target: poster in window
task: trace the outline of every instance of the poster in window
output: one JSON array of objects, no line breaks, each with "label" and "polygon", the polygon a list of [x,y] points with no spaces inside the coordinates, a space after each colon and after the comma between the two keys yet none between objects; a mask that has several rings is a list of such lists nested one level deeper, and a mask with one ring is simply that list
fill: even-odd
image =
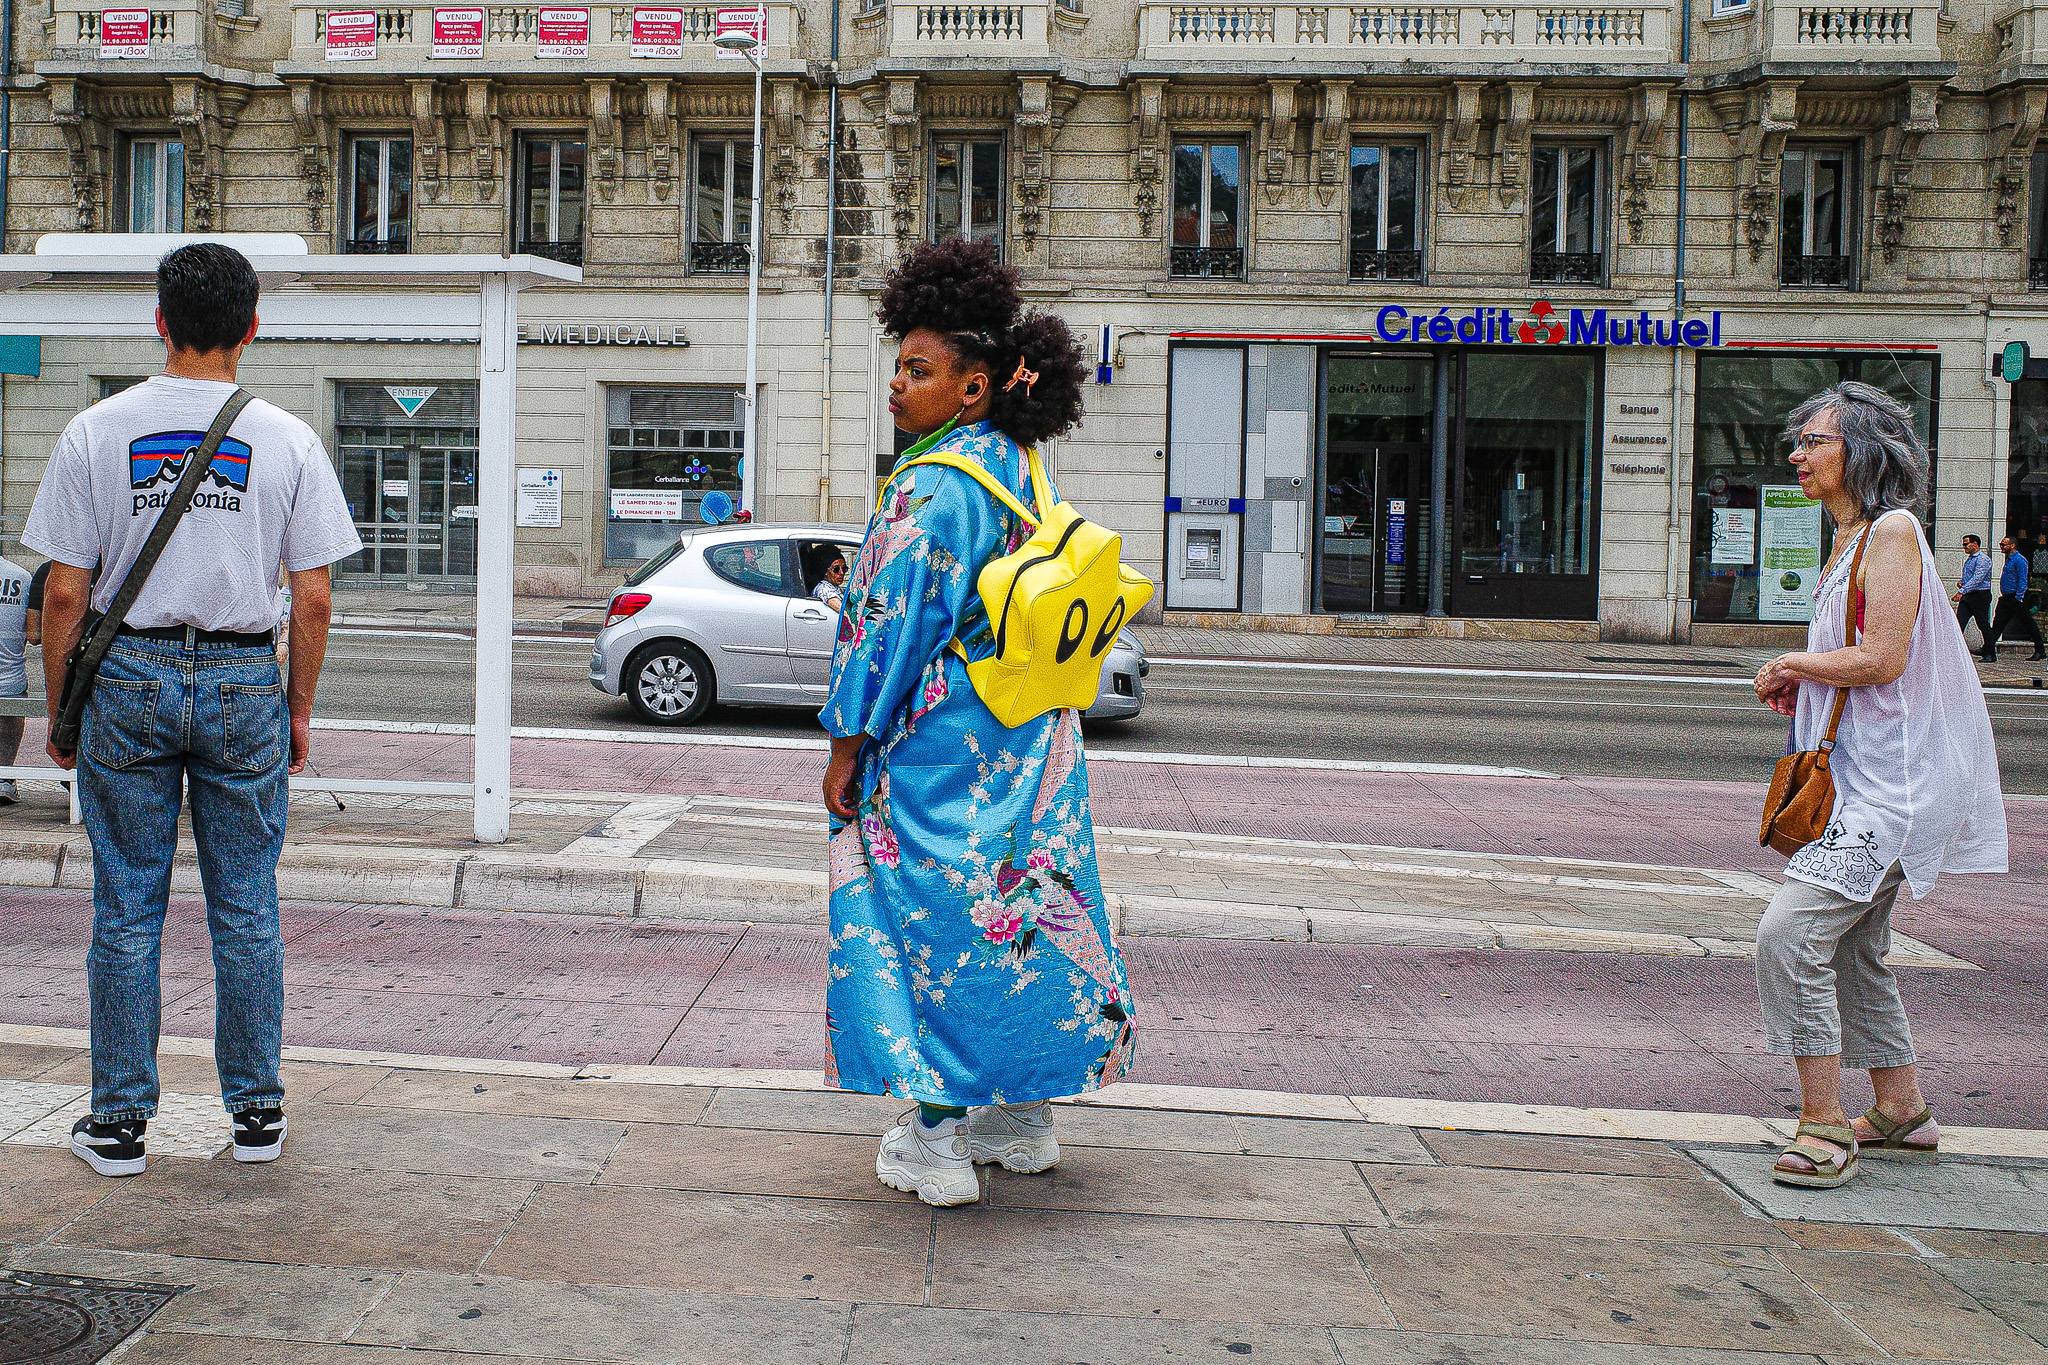
[{"label": "poster in window", "polygon": [[325,57],[326,61],[375,60],[377,53],[377,15],[375,11],[331,11],[326,17],[325,40]]},{"label": "poster in window", "polygon": [[684,12],[679,9],[653,8],[635,8],[632,12],[629,55],[633,58],[681,59]]},{"label": "poster in window", "polygon": [[587,59],[589,54],[589,10],[585,8],[540,8],[537,13],[536,56],[540,58]]},{"label": "poster in window", "polygon": [[683,495],[681,491],[613,489],[610,494],[610,515],[612,520],[629,521],[680,521],[683,517]]},{"label": "poster in window", "polygon": [[435,59],[479,59],[483,56],[485,11],[479,8],[437,9],[433,12],[433,26],[431,56]]},{"label": "poster in window", "polygon": [[1807,622],[1812,619],[1814,594],[1820,576],[1822,516],[1821,503],[1803,496],[1797,486],[1764,486],[1762,493],[1759,545],[1758,618],[1763,621]]},{"label": "poster in window", "polygon": [[1711,563],[1715,565],[1750,565],[1756,562],[1756,508],[1717,507],[1712,509]]},{"label": "poster in window", "polygon": [[103,59],[148,59],[150,55],[151,12],[146,9],[111,9],[101,11],[98,56]]}]

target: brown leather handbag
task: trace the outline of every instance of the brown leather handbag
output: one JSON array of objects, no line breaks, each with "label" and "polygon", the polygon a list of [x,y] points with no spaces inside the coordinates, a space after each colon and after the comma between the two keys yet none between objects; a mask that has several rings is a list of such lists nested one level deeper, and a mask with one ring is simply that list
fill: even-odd
[{"label": "brown leather handbag", "polygon": [[[1817,748],[1790,753],[1778,761],[1764,804],[1759,843],[1788,856],[1825,835],[1835,803],[1835,790],[1829,766],[1849,689],[1837,687],[1827,728]],[[1869,533],[1867,526],[1860,536],[1852,557],[1843,647],[1854,644],[1865,598],[1858,580],[1864,549]]]}]

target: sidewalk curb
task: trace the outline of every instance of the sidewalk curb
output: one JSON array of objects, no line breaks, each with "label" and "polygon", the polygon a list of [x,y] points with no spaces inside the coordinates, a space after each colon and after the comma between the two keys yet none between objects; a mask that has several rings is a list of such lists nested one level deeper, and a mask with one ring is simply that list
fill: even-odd
[{"label": "sidewalk curb", "polygon": [[[620,858],[576,853],[542,854],[303,844],[288,846],[277,868],[281,899],[402,905],[432,908],[669,920],[825,926],[829,921],[826,873],[685,860]],[[1753,942],[1673,933],[1520,923],[1482,919],[1107,892],[1105,898],[1111,929],[1118,937],[1236,940],[1492,950],[1559,951],[1698,957],[1753,957]],[[89,891],[93,884],[93,853],[83,833],[61,840],[0,842],[0,885]],[[1975,971],[1977,965],[1896,933],[1890,964]],[[182,846],[173,864],[172,891],[194,894],[203,892],[195,851]]]},{"label": "sidewalk curb", "polygon": [[[1665,1142],[1696,1145],[1777,1145],[1792,1138],[1793,1121],[1745,1115],[1317,1094],[1127,1082],[1060,1102],[1081,1107],[1358,1123],[1414,1128]],[[282,1052],[286,1062],[382,1067],[402,1071],[451,1072],[585,1083],[811,1092],[831,1092],[819,1071],[716,1068],[600,1063],[583,1065],[287,1045]],[[2048,1130],[1943,1126],[1944,1156],[2048,1160]],[[87,1029],[0,1024],[0,1043],[84,1050],[91,1045]],[[158,1044],[161,1054],[212,1059],[212,1039],[164,1036]]]}]

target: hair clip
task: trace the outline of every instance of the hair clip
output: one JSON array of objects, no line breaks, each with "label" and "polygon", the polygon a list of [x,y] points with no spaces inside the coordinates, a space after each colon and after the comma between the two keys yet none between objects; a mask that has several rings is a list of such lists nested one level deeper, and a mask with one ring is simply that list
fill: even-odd
[{"label": "hair clip", "polygon": [[1024,358],[1020,357],[1015,373],[1004,386],[1004,391],[1008,392],[1022,382],[1026,388],[1028,398],[1040,376],[1038,372],[1028,369]]}]

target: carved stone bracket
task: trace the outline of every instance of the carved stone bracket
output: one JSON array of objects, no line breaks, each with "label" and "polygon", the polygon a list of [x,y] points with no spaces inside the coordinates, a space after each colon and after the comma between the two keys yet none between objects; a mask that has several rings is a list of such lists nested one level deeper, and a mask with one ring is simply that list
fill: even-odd
[{"label": "carved stone bracket", "polygon": [[1465,192],[1472,183],[1477,152],[1484,82],[1474,81],[1455,81],[1446,113],[1442,141],[1441,179],[1447,197],[1455,207],[1461,207]]},{"label": "carved stone bracket", "polygon": [[585,78],[587,92],[591,164],[598,195],[604,202],[611,202],[615,197],[621,160],[618,88],[610,78]]},{"label": "carved stone bracket", "polygon": [[69,156],[69,169],[76,227],[83,232],[97,230],[106,168],[107,130],[93,112],[92,87],[71,76],[48,77],[52,117],[62,136]]},{"label": "carved stone bracket", "polygon": [[2014,239],[2027,189],[2033,152],[2048,113],[2048,87],[2019,87],[2000,92],[1992,101],[1995,209],[1997,227],[2001,246],[2027,245]]},{"label": "carved stone bracket", "polygon": [[1162,79],[1141,79],[1132,82],[1130,87],[1132,136],[1131,177],[1134,204],[1140,216],[1141,237],[1151,238],[1160,206],[1160,184],[1169,152],[1165,142],[1166,136],[1164,110],[1167,82]]},{"label": "carved stone bracket", "polygon": [[1737,143],[1737,213],[1742,236],[1746,239],[1751,261],[1761,260],[1771,247],[1778,216],[1782,160],[1786,140],[1797,127],[1797,99],[1799,80],[1772,80],[1751,90],[1741,111]]},{"label": "carved stone bracket", "polygon": [[908,251],[917,226],[922,184],[922,123],[919,104],[919,83],[916,77],[890,78],[877,117],[884,149],[886,174],[889,183],[892,225],[900,251]]},{"label": "carved stone bracket", "polygon": [[763,168],[773,182],[772,201],[780,217],[780,230],[785,234],[793,232],[801,178],[800,158],[804,128],[803,91],[799,81],[783,79],[772,82],[770,89],[768,138],[772,148],[768,164]]},{"label": "carved stone bracket", "polygon": [[429,201],[438,201],[441,193],[446,135],[435,82],[429,78],[409,81],[409,113],[414,139],[414,174]]},{"label": "carved stone bracket", "polygon": [[299,148],[299,171],[307,214],[308,229],[316,233],[322,231],[329,177],[328,134],[322,85],[313,80],[295,80],[288,83],[292,121]]},{"label": "carved stone bracket", "polygon": [[1669,105],[1671,87],[1659,84],[1649,84],[1638,88],[1632,98],[1629,124],[1625,134],[1620,181],[1622,186],[1621,211],[1629,226],[1632,241],[1640,242],[1649,211],[1650,196],[1656,182],[1660,152]]},{"label": "carved stone bracket", "polygon": [[1264,185],[1268,202],[1277,205],[1284,195],[1297,141],[1297,97],[1300,81],[1292,79],[1275,79],[1267,82],[1266,109],[1260,125],[1261,160],[1260,178]]},{"label": "carved stone bracket", "polygon": [[645,104],[644,127],[648,150],[648,173],[656,199],[665,202],[672,192],[675,160],[675,128],[671,105],[671,79],[663,77],[651,77],[644,80]]},{"label": "carved stone bracket", "polygon": [[1534,118],[1538,83],[1523,81],[1507,82],[1506,96],[1499,112],[1495,138],[1499,198],[1503,206],[1512,209],[1520,204],[1527,179],[1530,150],[1530,131]]},{"label": "carved stone bracket", "polygon": [[246,91],[232,87],[222,87],[198,77],[172,77],[170,122],[179,129],[185,148],[186,229],[207,233],[216,229],[225,172],[226,146],[240,110],[249,98]]},{"label": "carved stone bracket", "polygon": [[1351,83],[1347,81],[1325,80],[1321,87],[1321,108],[1312,128],[1312,149],[1314,161],[1314,181],[1319,201],[1327,208],[1348,178],[1349,168]]},{"label": "carved stone bracket", "polygon": [[1938,129],[1941,81],[1915,80],[1899,94],[1897,116],[1880,132],[1877,162],[1875,206],[1875,226],[1879,248],[1886,263],[1893,262],[1904,235],[1908,215],[1911,185],[1921,142],[1927,133]]},{"label": "carved stone bracket", "polygon": [[497,95],[492,81],[487,78],[464,80],[464,114],[468,129],[473,176],[479,204],[495,201],[498,175],[499,116]]},{"label": "carved stone bracket", "polygon": [[1020,76],[1015,96],[1014,196],[1017,202],[1017,220],[1022,250],[1031,254],[1044,225],[1045,208],[1051,181],[1052,145],[1072,100],[1066,99],[1056,112],[1052,80],[1044,77]]}]

